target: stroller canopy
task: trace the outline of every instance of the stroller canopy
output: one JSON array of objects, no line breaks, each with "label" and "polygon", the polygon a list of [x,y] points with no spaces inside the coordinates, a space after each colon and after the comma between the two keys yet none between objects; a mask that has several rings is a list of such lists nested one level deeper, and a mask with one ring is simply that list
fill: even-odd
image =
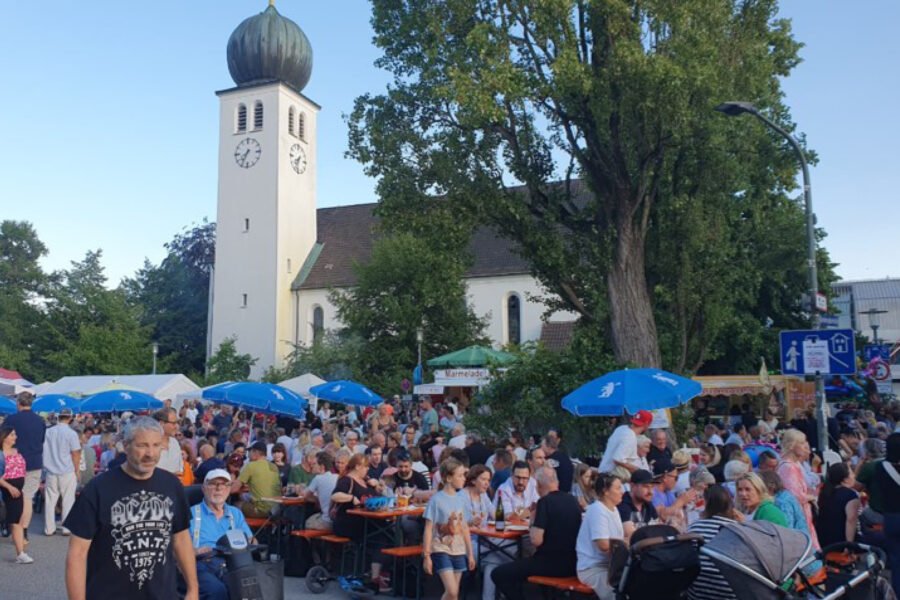
[{"label": "stroller canopy", "polygon": [[[802,532],[778,526],[766,521],[753,521],[746,524],[727,524],[700,551],[714,561],[735,592],[741,590],[739,597],[758,598],[772,597],[772,591],[790,577],[811,551],[810,538]],[[763,577],[767,583],[760,581],[754,574]],[[744,591],[749,592],[747,596],[742,595]]]}]

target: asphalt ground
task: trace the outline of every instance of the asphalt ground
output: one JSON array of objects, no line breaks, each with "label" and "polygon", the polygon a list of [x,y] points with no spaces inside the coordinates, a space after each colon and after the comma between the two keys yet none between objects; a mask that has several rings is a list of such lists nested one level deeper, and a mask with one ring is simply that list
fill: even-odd
[{"label": "asphalt ground", "polygon": [[[29,529],[29,544],[26,551],[34,558],[35,562],[26,566],[14,563],[15,553],[11,538],[0,538],[0,600],[67,600],[65,588],[65,560],[69,539],[58,533],[53,536],[45,536],[43,532],[43,515],[36,514]],[[336,583],[331,583],[325,593],[315,596],[308,592],[303,579],[285,577],[285,599],[302,598],[316,598],[322,600],[347,600],[348,596],[339,589]]]}]

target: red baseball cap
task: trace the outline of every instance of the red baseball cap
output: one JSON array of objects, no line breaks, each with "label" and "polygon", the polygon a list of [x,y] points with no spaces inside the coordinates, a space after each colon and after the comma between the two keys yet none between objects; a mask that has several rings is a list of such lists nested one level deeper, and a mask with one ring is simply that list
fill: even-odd
[{"label": "red baseball cap", "polygon": [[632,417],[631,422],[632,424],[645,427],[649,426],[653,420],[653,416],[651,412],[646,410],[640,410]]}]

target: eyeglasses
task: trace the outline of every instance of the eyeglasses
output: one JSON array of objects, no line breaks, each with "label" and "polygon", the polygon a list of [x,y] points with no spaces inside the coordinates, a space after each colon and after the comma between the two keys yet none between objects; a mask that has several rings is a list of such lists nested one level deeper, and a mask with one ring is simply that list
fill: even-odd
[{"label": "eyeglasses", "polygon": [[176,421],[163,420],[162,423],[167,424],[177,425],[178,423],[177,419]]},{"label": "eyeglasses", "polygon": [[216,481],[212,482],[207,482],[205,485],[209,486],[208,487],[216,489],[217,488],[225,488],[230,486],[230,483],[226,482],[219,481]]}]

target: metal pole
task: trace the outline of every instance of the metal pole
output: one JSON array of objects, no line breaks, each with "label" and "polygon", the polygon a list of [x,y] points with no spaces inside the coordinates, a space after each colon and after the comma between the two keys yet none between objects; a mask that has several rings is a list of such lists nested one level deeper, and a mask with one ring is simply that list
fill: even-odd
[{"label": "metal pole", "polygon": [[[804,151],[798,141],[788,132],[754,108],[749,112],[788,140],[795,152],[800,162],[802,169],[807,236],[807,252],[809,287],[809,299],[813,329],[820,329],[820,318],[816,303],[818,292],[818,281],[816,256],[815,221],[812,206],[811,184],[808,166]],[[824,380],[821,373],[815,373],[815,387],[818,447],[820,453],[828,449],[826,404],[825,399]]]},{"label": "metal pole", "polygon": [[157,374],[157,363],[158,349],[158,345],[155,341],[152,345],[152,353],[153,357],[152,368],[152,374],[155,375]]}]

